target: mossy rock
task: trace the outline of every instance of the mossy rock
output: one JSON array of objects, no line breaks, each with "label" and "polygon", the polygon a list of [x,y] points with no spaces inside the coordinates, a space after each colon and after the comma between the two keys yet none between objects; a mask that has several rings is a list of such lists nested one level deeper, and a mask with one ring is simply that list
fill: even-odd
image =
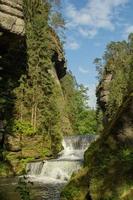
[{"label": "mossy rock", "polygon": [[82,168],[82,169],[78,171],[78,173],[72,175],[70,182],[68,184],[63,190],[61,194],[61,200],[84,200],[86,197],[88,190],[88,182],[87,173],[88,169],[86,168]]}]

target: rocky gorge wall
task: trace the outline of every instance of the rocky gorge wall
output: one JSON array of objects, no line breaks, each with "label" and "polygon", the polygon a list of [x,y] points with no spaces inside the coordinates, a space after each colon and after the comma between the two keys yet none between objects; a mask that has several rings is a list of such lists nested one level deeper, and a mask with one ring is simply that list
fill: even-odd
[{"label": "rocky gorge wall", "polygon": [[[8,121],[13,117],[14,113],[15,97],[12,91],[19,86],[19,80],[21,76],[27,74],[27,50],[25,30],[24,16],[23,11],[23,0],[0,0],[0,98],[3,100],[0,103],[0,147],[1,151],[0,158],[1,161],[0,172],[1,175],[9,174],[14,174],[22,172],[24,168],[25,164],[28,160],[40,159],[44,159],[44,155],[51,156],[53,155],[49,155],[49,141],[44,141],[43,135],[33,136],[22,136],[20,139],[20,136],[11,134],[10,131],[5,133],[6,125],[7,127],[6,121]],[[54,51],[53,60],[54,66],[50,73],[54,80],[55,93],[56,99],[58,103],[58,109],[62,120],[61,125],[62,135],[72,133],[72,129],[65,109],[65,102],[60,83],[60,78],[65,76],[66,70],[65,63],[65,59],[63,54],[63,50],[59,40],[54,31],[50,32],[52,38],[51,43],[54,43],[56,47]],[[4,170],[6,165],[6,171]]]},{"label": "rocky gorge wall", "polygon": [[[68,184],[62,192],[61,197],[62,200],[126,200],[132,200],[133,196],[133,128],[133,103],[132,66],[132,51],[130,50],[131,54],[129,57],[129,53],[122,47],[120,50],[120,41],[113,46],[113,59],[110,56],[110,48],[108,56],[109,60],[110,61],[106,60],[102,77],[96,91],[98,107],[99,107],[103,114],[103,119],[101,119],[103,125],[103,129],[98,138],[94,143],[92,143],[86,152],[84,158],[85,158],[84,167],[76,175],[74,174]],[[121,57],[121,53],[117,59],[117,54],[114,50],[117,46],[118,54],[124,51],[125,58],[124,63],[120,63]],[[127,43],[123,41],[122,45],[125,44]],[[125,60],[128,59],[126,64]],[[114,62],[115,58],[117,61]],[[128,43],[128,47],[130,46]]]},{"label": "rocky gorge wall", "polygon": [[1,0],[0,3],[0,28],[4,30],[11,31],[9,32],[14,33],[20,35],[24,35],[24,24],[23,7],[23,1],[21,0]]},{"label": "rocky gorge wall", "polygon": [[[8,153],[12,152],[16,152],[20,151],[20,147],[16,146],[16,139],[14,136],[10,136],[6,131],[6,135],[5,136],[6,121],[9,121],[9,117],[11,118],[13,117],[14,101],[14,96],[12,92],[15,88],[19,86],[19,82],[18,81],[20,78],[22,74],[26,74],[26,64],[27,60],[26,55],[26,40],[24,34],[24,24],[22,8],[22,1],[7,1],[3,0],[1,1],[0,2],[0,59],[0,97],[1,101],[0,106],[0,139],[1,157],[0,155],[1,164],[2,166],[3,160],[3,150]],[[12,146],[13,141],[14,141],[14,145]]]},{"label": "rocky gorge wall", "polygon": [[61,195],[61,199],[64,200],[72,199],[73,200],[116,200],[131,200],[133,196],[133,176],[132,172],[133,168],[133,161],[132,157],[133,143],[133,93],[130,93],[123,101],[122,105],[116,113],[113,119],[108,124],[106,123],[102,134],[88,149],[85,154],[85,160],[84,167],[77,174],[72,176],[71,180],[68,185],[64,189]]}]

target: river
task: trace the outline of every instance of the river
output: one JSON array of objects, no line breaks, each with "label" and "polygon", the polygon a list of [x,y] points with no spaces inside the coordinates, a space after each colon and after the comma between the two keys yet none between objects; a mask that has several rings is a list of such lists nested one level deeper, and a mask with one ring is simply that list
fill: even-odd
[{"label": "river", "polygon": [[[33,200],[59,200],[60,198],[60,192],[65,185],[69,180],[72,174],[80,169],[83,164],[84,154],[85,150],[87,149],[91,142],[95,140],[96,137],[92,135],[85,135],[83,136],[70,136],[64,137],[63,142],[62,140],[63,151],[59,153],[57,159],[53,159],[48,161],[44,161],[34,162],[28,163],[26,168],[27,172],[26,178],[30,183],[31,181],[30,187],[30,191],[32,199]],[[20,200],[20,196],[17,190],[16,189],[19,177],[14,177],[12,178],[1,178],[0,181],[0,200]]]}]

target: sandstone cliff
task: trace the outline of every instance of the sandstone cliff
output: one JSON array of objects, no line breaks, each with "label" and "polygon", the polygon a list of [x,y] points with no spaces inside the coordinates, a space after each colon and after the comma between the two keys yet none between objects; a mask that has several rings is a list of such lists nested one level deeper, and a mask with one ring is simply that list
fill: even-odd
[{"label": "sandstone cliff", "polygon": [[[79,171],[76,175],[72,176],[71,180],[62,193],[61,198],[63,200],[107,200],[131,200],[133,197],[133,132],[133,79],[132,72],[133,74],[132,61],[133,63],[132,51],[130,50],[131,54],[130,56],[122,46],[121,51],[124,51],[127,64],[123,58],[125,63],[120,63],[121,59],[121,54],[117,59],[116,52],[114,53],[114,57],[109,58],[109,60],[105,60],[104,66],[103,76],[97,88],[97,102],[99,106],[103,113],[103,129],[101,133],[99,138],[89,147],[85,154],[85,159],[84,168]],[[113,59],[117,60],[115,63]],[[117,50],[120,50],[118,46]],[[112,63],[109,65],[110,61]],[[127,66],[129,67],[127,71]],[[128,47],[130,46],[128,43]]]},{"label": "sandstone cliff", "polygon": [[100,107],[104,113],[105,113],[107,106],[108,102],[109,90],[109,85],[112,79],[112,73],[110,72],[111,73],[107,73],[105,74],[103,79],[102,79],[97,87],[97,93],[96,91],[97,98],[97,102]]},{"label": "sandstone cliff", "polygon": [[116,114],[114,118],[105,128],[102,135],[98,138],[96,142],[92,143],[88,150],[86,151],[85,155],[85,159],[84,168],[79,171],[78,174],[74,175],[71,180],[67,187],[63,190],[61,200],[67,200],[71,199],[76,200],[76,199],[81,200],[107,200],[105,199],[123,200],[132,199],[133,191],[132,183],[133,177],[132,169],[133,163],[132,157],[133,135],[133,124],[132,120],[133,116],[133,97],[131,92],[125,100],[122,105]]},{"label": "sandstone cliff", "polygon": [[[11,170],[7,170],[6,174],[7,173],[17,173],[22,172],[26,161],[31,160],[44,158],[44,154],[51,157],[50,153],[50,145],[48,140],[44,141],[43,135],[29,137],[25,136],[21,138],[17,135],[13,135],[8,132],[4,133],[4,130],[7,126],[6,122],[13,118],[14,112],[14,105],[15,97],[12,91],[19,86],[19,80],[22,75],[26,75],[27,71],[26,67],[27,65],[27,54],[26,56],[27,49],[25,33],[25,28],[23,12],[23,0],[0,0],[0,58],[0,97],[4,98],[4,102],[2,102],[2,107],[0,107],[1,111],[0,116],[0,148],[2,152],[6,152],[6,158],[5,162],[10,166]],[[61,120],[62,135],[72,133],[72,129],[66,112],[65,106],[65,102],[63,94],[60,83],[60,79],[66,74],[65,60],[63,52],[62,46],[58,37],[55,32],[51,29],[50,33],[51,35],[51,41],[54,45],[54,52],[52,60],[53,60],[54,66],[50,73],[52,74],[54,81],[55,91],[55,97],[58,103],[58,109],[60,113],[62,122]],[[0,160],[3,161],[5,153],[0,154]],[[29,144],[29,138],[31,142]],[[0,171],[0,174],[4,173]],[[23,158],[24,160],[19,159]]]},{"label": "sandstone cliff", "polygon": [[22,0],[0,0],[0,28],[4,29],[16,34],[23,35],[24,35],[24,26],[23,13],[23,9]]}]

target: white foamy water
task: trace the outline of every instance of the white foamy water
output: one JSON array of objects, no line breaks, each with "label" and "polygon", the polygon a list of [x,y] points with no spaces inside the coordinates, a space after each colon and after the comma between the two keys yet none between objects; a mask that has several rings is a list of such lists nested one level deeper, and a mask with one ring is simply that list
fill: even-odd
[{"label": "white foamy water", "polygon": [[31,181],[35,181],[47,183],[66,182],[68,181],[73,173],[74,172],[78,171],[81,167],[83,162],[83,158],[85,150],[87,149],[91,142],[95,140],[95,136],[91,135],[86,135],[84,136],[72,136],[64,137],[63,142],[62,140],[62,145],[64,149],[60,152],[57,159],[53,159],[48,161],[36,162],[32,162],[27,165],[27,170],[28,176]]}]

